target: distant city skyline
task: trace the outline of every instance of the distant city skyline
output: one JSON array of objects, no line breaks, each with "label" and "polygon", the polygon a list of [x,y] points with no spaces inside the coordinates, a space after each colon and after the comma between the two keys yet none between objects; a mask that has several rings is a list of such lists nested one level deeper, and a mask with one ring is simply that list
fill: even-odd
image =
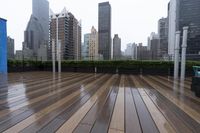
[{"label": "distant city skyline", "polygon": [[[122,1],[110,0],[109,1],[112,7],[112,39],[114,36],[114,34],[119,34],[122,40],[122,50],[126,49],[126,44],[135,42],[138,43],[142,42],[145,45],[147,45],[147,39],[148,35],[152,32],[157,32],[157,23],[160,18],[167,16],[167,5],[170,0],[156,0],[152,1],[140,0],[126,0]],[[24,36],[24,29],[26,29],[27,24],[29,20],[32,10],[32,0],[26,0],[14,1],[8,0],[1,3],[0,12],[0,17],[4,18],[8,20],[8,36],[12,37],[15,41],[15,49],[17,50],[22,48],[22,44]],[[87,0],[83,1],[73,0],[48,0],[50,4],[50,8],[55,12],[58,12],[64,8],[64,7],[78,17],[76,18],[82,20],[82,41],[84,34],[90,32],[91,26],[98,27],[98,3],[107,1],[105,0]]]}]

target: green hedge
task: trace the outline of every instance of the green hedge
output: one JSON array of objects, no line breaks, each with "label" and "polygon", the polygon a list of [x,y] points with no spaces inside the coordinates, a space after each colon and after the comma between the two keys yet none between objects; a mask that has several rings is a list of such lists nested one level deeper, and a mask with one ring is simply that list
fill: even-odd
[{"label": "green hedge", "polygon": [[[173,68],[173,62],[161,61],[132,61],[128,60],[126,61],[63,61],[62,63],[62,67],[97,67],[122,68],[159,68]],[[43,62],[39,61],[23,61],[13,60],[9,60],[8,63],[8,67],[23,67],[21,66],[28,67],[50,67],[52,66],[52,62],[50,61]],[[200,62],[194,61],[188,61],[186,67],[188,69],[192,69],[192,66],[200,66]]]}]

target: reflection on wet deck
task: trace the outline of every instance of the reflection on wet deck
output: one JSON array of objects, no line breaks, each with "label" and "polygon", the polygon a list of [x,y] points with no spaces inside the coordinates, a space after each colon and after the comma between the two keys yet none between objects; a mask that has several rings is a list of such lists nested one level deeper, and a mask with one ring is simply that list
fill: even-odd
[{"label": "reflection on wet deck", "polygon": [[70,73],[63,73],[60,75],[52,75],[52,73],[46,72],[34,72],[30,73],[12,73],[7,75],[1,76],[0,87],[0,132],[12,133],[19,132],[25,133],[38,132],[52,133],[50,132],[67,133],[73,132],[76,133],[104,133],[108,132],[113,133],[119,132],[134,133],[147,133],[166,132],[170,133],[177,132],[181,133],[200,132],[200,99],[194,96],[194,95],[190,90],[191,79],[189,77],[185,82],[175,81],[171,77],[151,76],[120,75],[100,74]]}]

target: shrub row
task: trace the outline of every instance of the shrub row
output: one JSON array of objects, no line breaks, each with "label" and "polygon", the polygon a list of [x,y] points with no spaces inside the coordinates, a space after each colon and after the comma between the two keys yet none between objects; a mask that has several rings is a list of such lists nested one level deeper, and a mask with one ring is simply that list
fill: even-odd
[{"label": "shrub row", "polygon": [[[142,69],[147,71],[152,70],[152,72],[162,70],[162,69],[166,71],[170,70],[172,72],[170,72],[172,75],[173,71],[173,62],[167,61],[132,61],[129,60],[125,61],[63,61],[62,64],[62,68],[80,68],[84,69],[85,68],[92,68],[96,67],[102,69],[113,69],[128,70],[133,70],[133,69],[137,70]],[[12,71],[15,69],[21,69],[26,70],[26,69],[30,71],[41,70],[41,71],[46,70],[51,70],[52,68],[52,62],[50,61],[43,62],[39,61],[27,61],[9,60],[8,63],[8,70]],[[189,61],[186,65],[186,71],[192,73],[192,66],[196,66],[196,65],[200,66],[200,62],[193,61]]]}]

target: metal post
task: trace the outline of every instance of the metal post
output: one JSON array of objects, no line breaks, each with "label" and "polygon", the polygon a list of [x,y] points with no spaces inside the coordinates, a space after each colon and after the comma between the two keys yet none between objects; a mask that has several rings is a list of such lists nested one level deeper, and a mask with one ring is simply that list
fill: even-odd
[{"label": "metal post", "polygon": [[186,58],[186,54],[187,42],[188,28],[189,27],[183,27],[183,36],[182,47],[182,51],[181,66],[181,80],[185,80],[185,72]]},{"label": "metal post", "polygon": [[174,79],[178,79],[179,71],[179,57],[180,43],[180,33],[182,32],[178,31],[176,33],[176,38],[175,49],[175,53],[174,68]]},{"label": "metal post", "polygon": [[58,40],[58,46],[57,44],[58,51],[57,49],[58,55],[57,53],[58,59],[58,72],[61,73],[61,40]]},{"label": "metal post", "polygon": [[56,72],[55,67],[55,41],[56,40],[52,39],[52,61],[53,69],[53,73],[55,73]]}]

